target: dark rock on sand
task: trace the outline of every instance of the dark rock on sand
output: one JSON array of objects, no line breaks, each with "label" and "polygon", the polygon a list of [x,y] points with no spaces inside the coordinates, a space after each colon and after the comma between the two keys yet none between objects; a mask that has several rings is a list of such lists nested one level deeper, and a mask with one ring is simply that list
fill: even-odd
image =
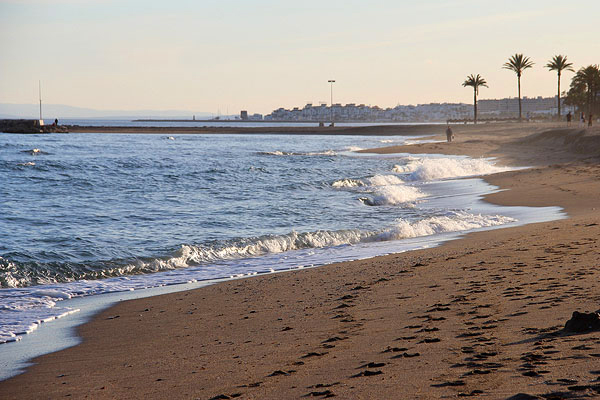
[{"label": "dark rock on sand", "polygon": [[379,370],[372,371],[370,370],[366,370],[364,371],[359,373],[355,375],[351,376],[351,378],[364,377],[362,376],[366,377],[378,375],[383,374],[383,372]]},{"label": "dark rock on sand", "polygon": [[593,331],[600,330],[600,319],[598,313],[582,313],[574,311],[571,319],[566,322],[564,329],[567,332],[577,332],[577,333]]},{"label": "dark rock on sand", "polygon": [[506,399],[507,400],[542,400],[542,398],[537,396],[527,394],[523,393],[519,393]]}]

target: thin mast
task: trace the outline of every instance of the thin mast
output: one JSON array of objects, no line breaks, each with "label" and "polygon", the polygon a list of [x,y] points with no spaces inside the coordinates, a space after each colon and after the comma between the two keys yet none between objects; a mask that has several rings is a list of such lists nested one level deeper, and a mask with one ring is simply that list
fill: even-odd
[{"label": "thin mast", "polygon": [[42,118],[42,105],[41,88],[41,79],[39,82],[39,114],[39,119],[41,122]]}]

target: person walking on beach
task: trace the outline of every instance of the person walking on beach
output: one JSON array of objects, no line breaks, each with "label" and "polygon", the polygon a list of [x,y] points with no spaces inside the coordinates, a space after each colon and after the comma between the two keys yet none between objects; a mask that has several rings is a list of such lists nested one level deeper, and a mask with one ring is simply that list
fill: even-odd
[{"label": "person walking on beach", "polygon": [[585,127],[585,115],[582,111],[580,114],[580,118],[579,127]]},{"label": "person walking on beach", "polygon": [[566,116],[567,124],[567,126],[571,126],[572,115],[570,111],[569,111]]},{"label": "person walking on beach", "polygon": [[447,138],[447,142],[452,142],[453,138],[454,140],[454,135],[452,130],[448,124],[446,131]]}]

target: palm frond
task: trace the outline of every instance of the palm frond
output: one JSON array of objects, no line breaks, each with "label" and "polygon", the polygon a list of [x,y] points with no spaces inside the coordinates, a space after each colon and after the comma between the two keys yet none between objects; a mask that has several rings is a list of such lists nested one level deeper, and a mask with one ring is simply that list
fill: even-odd
[{"label": "palm frond", "polygon": [[560,74],[563,70],[571,71],[575,71],[572,67],[573,64],[567,61],[567,57],[562,55],[556,55],[546,64],[546,68],[547,68],[551,71],[556,71]]},{"label": "palm frond", "polygon": [[519,77],[525,69],[531,68],[534,64],[530,59],[530,58],[518,53],[509,58],[509,59],[503,66],[504,69],[508,69],[514,71]]}]

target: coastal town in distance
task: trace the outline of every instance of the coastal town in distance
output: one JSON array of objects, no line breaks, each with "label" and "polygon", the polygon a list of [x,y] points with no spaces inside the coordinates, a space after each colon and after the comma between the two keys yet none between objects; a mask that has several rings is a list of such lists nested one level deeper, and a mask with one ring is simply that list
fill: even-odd
[{"label": "coastal town in distance", "polygon": [[[338,122],[430,122],[456,120],[473,120],[473,105],[464,103],[434,103],[411,105],[398,105],[392,108],[382,108],[378,106],[351,103],[343,105],[339,103],[335,103],[331,106],[321,101],[319,105],[307,104],[303,107],[295,107],[291,109],[279,108],[266,115],[255,113],[250,114],[246,111],[242,111],[237,119],[255,121],[284,121],[315,122],[332,120]],[[491,99],[484,99],[478,100],[478,112],[481,120],[491,119],[495,120],[514,118],[518,116],[519,109],[518,98]],[[557,96],[551,97],[522,97],[523,114],[528,118],[547,119],[557,115]],[[564,99],[561,99],[561,107],[565,114],[570,111],[574,112],[575,108],[565,104]]]}]

